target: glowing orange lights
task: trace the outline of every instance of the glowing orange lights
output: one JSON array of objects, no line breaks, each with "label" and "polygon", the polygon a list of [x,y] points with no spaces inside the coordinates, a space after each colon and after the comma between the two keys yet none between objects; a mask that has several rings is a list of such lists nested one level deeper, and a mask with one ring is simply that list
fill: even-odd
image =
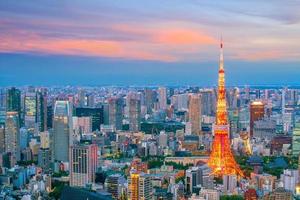
[{"label": "glowing orange lights", "polygon": [[225,86],[225,76],[223,56],[223,45],[221,41],[220,63],[219,66],[218,93],[216,123],[213,128],[214,128],[214,134],[215,134],[211,152],[210,157],[207,163],[212,170],[212,174],[218,177],[224,175],[233,175],[233,174],[244,177],[243,173],[236,162],[231,151],[230,143],[228,135],[229,129],[228,121],[227,116],[226,93]]}]

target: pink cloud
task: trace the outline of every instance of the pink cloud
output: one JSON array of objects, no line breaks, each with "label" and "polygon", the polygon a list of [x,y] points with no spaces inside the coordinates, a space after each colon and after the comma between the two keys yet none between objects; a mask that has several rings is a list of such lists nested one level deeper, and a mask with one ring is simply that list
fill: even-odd
[{"label": "pink cloud", "polygon": [[214,38],[207,34],[202,33],[202,32],[185,29],[172,29],[168,30],[165,30],[159,31],[157,35],[155,35],[155,40],[161,43],[173,45],[207,45],[216,44],[217,41]]},{"label": "pink cloud", "polygon": [[159,53],[154,52],[156,51],[150,51],[142,48],[137,44],[133,42],[115,41],[95,39],[89,39],[85,40],[81,39],[72,39],[50,38],[40,36],[34,33],[28,32],[21,30],[15,30],[9,34],[0,34],[0,52],[28,52],[37,53],[54,54],[73,55],[94,56],[116,58],[146,60],[174,61],[177,59],[170,55]]}]

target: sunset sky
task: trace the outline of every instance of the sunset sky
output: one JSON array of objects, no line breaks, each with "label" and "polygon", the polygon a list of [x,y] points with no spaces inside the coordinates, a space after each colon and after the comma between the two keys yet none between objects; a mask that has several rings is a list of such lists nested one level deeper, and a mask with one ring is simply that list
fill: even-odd
[{"label": "sunset sky", "polygon": [[300,4],[295,1],[265,1],[259,0],[241,1],[169,0],[66,0],[60,1],[46,0],[42,1],[34,0],[1,0],[0,5],[0,86],[29,84],[34,85],[64,85],[68,84],[79,85],[154,85],[204,85],[211,86],[216,84],[220,36],[223,36],[225,51],[225,64],[228,85],[258,84],[293,85],[300,85]]}]

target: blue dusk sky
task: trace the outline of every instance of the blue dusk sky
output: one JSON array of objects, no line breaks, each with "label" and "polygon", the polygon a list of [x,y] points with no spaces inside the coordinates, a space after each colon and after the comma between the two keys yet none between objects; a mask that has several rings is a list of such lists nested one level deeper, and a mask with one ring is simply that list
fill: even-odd
[{"label": "blue dusk sky", "polygon": [[220,36],[223,35],[227,85],[300,85],[300,2],[276,0],[272,1],[263,0],[241,1],[230,0],[226,1],[192,0],[68,0],[61,1],[51,0],[40,1],[36,0],[1,0],[0,5],[0,86],[39,85],[43,86],[60,85],[188,85],[211,86],[216,85]]}]

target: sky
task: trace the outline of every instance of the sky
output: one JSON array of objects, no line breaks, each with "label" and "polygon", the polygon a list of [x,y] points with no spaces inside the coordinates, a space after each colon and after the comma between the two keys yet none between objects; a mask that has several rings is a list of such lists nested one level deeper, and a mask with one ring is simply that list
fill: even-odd
[{"label": "sky", "polygon": [[60,85],[188,85],[211,86],[216,85],[220,37],[223,37],[226,75],[228,85],[300,85],[300,1],[262,0],[243,1],[227,0],[214,1],[204,0],[67,0],[60,1],[46,0],[42,2],[37,0],[0,0],[0,86],[39,85],[43,86]]}]

